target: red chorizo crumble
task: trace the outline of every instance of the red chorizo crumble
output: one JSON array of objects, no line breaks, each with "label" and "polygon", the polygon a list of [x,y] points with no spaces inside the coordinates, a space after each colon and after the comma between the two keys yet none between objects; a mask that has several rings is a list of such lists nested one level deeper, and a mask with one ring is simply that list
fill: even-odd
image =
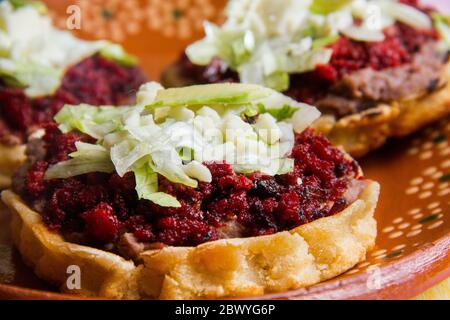
[{"label": "red chorizo crumble", "polygon": [[117,250],[117,244],[124,234],[132,234],[138,242],[180,246],[195,245],[225,237],[230,226],[239,231],[238,235],[243,237],[265,235],[292,228],[338,212],[349,205],[345,193],[358,175],[358,166],[356,162],[348,159],[323,136],[315,133],[310,129],[296,135],[296,142],[291,155],[295,160],[295,170],[288,174],[273,177],[255,173],[247,176],[234,173],[231,166],[226,163],[206,163],[212,174],[212,183],[201,182],[197,188],[172,183],[163,177],[159,178],[160,190],[175,195],[182,205],[180,208],[164,208],[145,200],[139,200],[135,188],[134,174],[128,172],[123,178],[115,174],[93,173],[67,179],[44,181],[44,173],[49,165],[68,158],[68,154],[75,150],[75,141],[90,141],[89,137],[75,133],[62,134],[55,125],[49,125],[44,136],[46,154],[43,158],[30,165],[23,178],[25,182],[23,190],[16,190],[28,203],[42,212],[43,220],[50,229],[60,231],[69,239],[74,239],[74,233],[78,242],[101,247],[111,243],[115,244],[111,250]]},{"label": "red chorizo crumble", "polygon": [[22,88],[9,87],[0,78],[0,142],[7,143],[11,141],[18,143],[23,142],[28,134],[37,127],[52,121],[55,114],[61,109],[64,104],[72,104],[77,105],[83,103],[95,105],[122,105],[130,103],[140,85],[145,82],[145,78],[138,67],[126,67],[97,55],[82,61],[68,70],[65,75],[59,88],[54,95],[32,99],[26,96]]}]

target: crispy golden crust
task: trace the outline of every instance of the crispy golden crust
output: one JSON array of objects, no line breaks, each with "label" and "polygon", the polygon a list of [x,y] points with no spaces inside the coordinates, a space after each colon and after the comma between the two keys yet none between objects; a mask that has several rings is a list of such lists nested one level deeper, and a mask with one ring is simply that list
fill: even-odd
[{"label": "crispy golden crust", "polygon": [[378,106],[367,110],[363,112],[345,117],[334,123],[330,130],[323,130],[320,125],[320,120],[312,126],[319,131],[325,133],[332,143],[343,147],[343,149],[354,157],[362,157],[370,151],[382,146],[390,135],[391,132],[390,123],[399,116],[399,109],[395,106],[390,106],[383,103]]},{"label": "crispy golden crust", "polygon": [[[137,272],[134,263],[125,260],[117,255],[92,248],[66,242],[59,234],[50,231],[42,222],[40,214],[33,211],[15,194],[10,191],[3,191],[2,199],[12,212],[12,220],[11,229],[13,240],[25,262],[34,269],[35,273],[41,278],[60,287],[62,291],[88,296],[99,296],[108,298],[127,299],[135,299],[139,297],[136,284]],[[69,275],[66,269],[72,265],[80,267],[81,275],[81,290],[69,290],[66,285]]]},{"label": "crispy golden crust", "polygon": [[[443,88],[432,93],[421,97],[406,101],[397,101],[390,104],[381,104],[376,107],[367,110],[360,113],[347,116],[336,121],[331,116],[323,116],[312,126],[327,135],[333,144],[343,146],[345,150],[354,157],[361,157],[369,152],[382,146],[389,137],[396,136],[405,136],[428,124],[445,116],[450,113],[450,61],[445,67],[442,73],[441,79],[444,84]],[[166,69],[162,75],[162,82],[164,86],[171,87],[176,87],[193,84],[191,80],[181,76],[177,65],[171,65]]]},{"label": "crispy golden crust", "polygon": [[[48,230],[41,220],[41,216],[29,208],[17,195],[10,191],[3,191],[2,199],[13,213],[12,230],[13,239],[25,262],[32,267],[38,276],[59,286],[64,291],[90,296],[135,299],[139,298],[186,299],[237,297],[259,295],[270,292],[279,292],[311,285],[338,275],[351,268],[365,257],[366,253],[374,244],[376,233],[376,223],[373,216],[379,193],[379,184],[370,182],[357,201],[340,213],[299,227],[289,232],[282,232],[268,236],[214,241],[195,247],[167,247],[160,250],[153,250],[142,253],[140,259],[142,265],[136,267],[133,263],[113,254],[93,248],[68,243],[59,235]],[[67,267],[71,265],[78,265],[81,269],[81,290],[68,290],[66,286],[67,276]]]},{"label": "crispy golden crust", "polygon": [[26,148],[25,145],[8,146],[0,143],[0,190],[7,188],[11,185],[11,178],[14,171],[26,160],[25,151]]},{"label": "crispy golden crust", "polygon": [[147,251],[141,255],[143,262],[139,282],[141,293],[144,297],[164,299],[205,299],[231,297],[253,296],[271,292],[279,292],[308,286],[341,274],[365,258],[366,253],[374,244],[376,233],[376,222],[373,217],[379,193],[379,184],[370,182],[358,200],[340,213],[299,227],[289,232],[281,232],[273,235],[250,238],[222,240],[206,243],[196,247],[168,247],[158,250]]}]

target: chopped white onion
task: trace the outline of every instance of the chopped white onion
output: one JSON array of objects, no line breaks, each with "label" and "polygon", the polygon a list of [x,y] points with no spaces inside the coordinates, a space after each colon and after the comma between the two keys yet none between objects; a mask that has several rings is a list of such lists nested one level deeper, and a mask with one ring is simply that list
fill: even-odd
[{"label": "chopped white onion", "polygon": [[385,39],[384,33],[381,31],[370,29],[363,27],[358,27],[354,26],[349,28],[348,28],[341,31],[341,33],[350,38],[357,41],[373,42],[377,42],[382,41]]},{"label": "chopped white onion", "polygon": [[210,182],[212,181],[212,177],[211,173],[208,168],[201,163],[197,161],[194,160],[189,163],[188,164],[183,166],[183,169],[186,174],[190,177],[198,180],[204,182]]},{"label": "chopped white onion", "polygon": [[415,8],[411,6],[394,1],[389,1],[383,0],[378,2],[382,9],[393,18],[410,26],[415,28],[422,29],[428,29],[432,28],[432,22],[428,15]]}]

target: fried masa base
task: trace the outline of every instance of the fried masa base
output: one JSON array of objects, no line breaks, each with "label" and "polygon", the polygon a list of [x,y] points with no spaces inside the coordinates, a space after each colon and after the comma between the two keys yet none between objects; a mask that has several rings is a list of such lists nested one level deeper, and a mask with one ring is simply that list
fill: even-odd
[{"label": "fried masa base", "polygon": [[[376,222],[373,216],[379,194],[379,183],[370,181],[358,200],[338,214],[318,220],[291,230],[266,236],[236,239],[227,239],[204,243],[196,247],[167,247],[142,253],[137,266],[132,262],[125,260],[117,255],[93,248],[69,243],[56,233],[49,231],[42,221],[40,214],[30,209],[17,195],[10,191],[3,191],[2,199],[13,213],[12,228],[13,239],[25,262],[32,267],[38,276],[60,287],[64,291],[89,296],[125,299],[152,298],[161,299],[205,299],[252,296],[301,288],[332,278],[348,270],[365,258],[367,251],[374,246],[376,235]],[[78,265],[81,269],[81,290],[68,290],[66,283],[68,275],[66,272],[69,265]]]},{"label": "fried masa base", "polygon": [[[51,232],[43,222],[39,213],[33,211],[23,202],[19,196],[10,191],[3,191],[2,200],[10,209],[12,213],[11,232],[13,241],[26,264],[32,267],[37,276],[59,287],[61,291],[88,296],[94,296],[110,298],[127,299],[139,298],[136,279],[136,269],[134,263],[126,260],[117,255],[93,248],[70,243],[65,241],[62,236],[55,232]],[[67,286],[70,274],[67,269],[71,266],[78,266],[80,270],[80,289],[70,290]]]},{"label": "fried masa base", "polygon": [[[344,117],[336,121],[332,116],[323,116],[314,124],[314,128],[326,134],[334,145],[340,145],[354,157],[361,157],[384,144],[389,137],[398,136],[405,136],[428,124],[445,116],[450,113],[450,61],[442,71],[441,81],[444,85],[441,89],[429,94],[424,95],[418,98],[402,101],[397,101],[387,104],[382,104],[359,113]],[[162,82],[165,87],[176,87],[193,84],[191,80],[182,76],[179,68],[176,64],[168,67],[162,75]]]},{"label": "fried masa base", "polygon": [[0,143],[0,190],[7,188],[11,185],[11,178],[14,171],[26,160],[25,151],[26,148],[25,145],[8,146]]}]

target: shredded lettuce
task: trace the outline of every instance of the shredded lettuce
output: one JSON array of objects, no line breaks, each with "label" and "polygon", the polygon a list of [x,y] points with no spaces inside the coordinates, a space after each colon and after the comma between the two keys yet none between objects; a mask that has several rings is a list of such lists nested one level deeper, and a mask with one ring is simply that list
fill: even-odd
[{"label": "shredded lettuce", "polygon": [[120,107],[104,106],[98,107],[85,104],[76,106],[68,105],[65,106],[55,115],[54,120],[60,125],[59,127],[62,132],[68,132],[73,130],[77,130],[98,139],[101,139],[108,134],[119,128],[121,124],[119,117],[130,111],[130,107]]},{"label": "shredded lettuce", "polygon": [[261,103],[258,105],[259,109],[259,113],[269,113],[279,121],[281,121],[292,117],[292,116],[299,108],[295,106],[292,106],[287,104],[278,109],[266,109],[265,105]]},{"label": "shredded lettuce", "polygon": [[171,195],[162,192],[158,192],[158,178],[157,173],[153,171],[149,165],[144,165],[139,168],[133,170],[135,176],[136,184],[136,191],[140,199],[145,199],[153,202],[163,207],[181,207],[181,205],[177,199]]},{"label": "shredded lettuce", "polygon": [[193,188],[197,188],[198,182],[190,177],[183,171],[182,165],[182,161],[179,155],[175,149],[161,149],[151,153],[151,156],[153,163],[152,167],[154,171],[164,176],[170,181],[174,183],[182,184]]},{"label": "shredded lettuce", "polygon": [[352,2],[352,0],[314,0],[310,8],[311,12],[318,14],[326,15],[336,11],[342,8]]},{"label": "shredded lettuce", "polygon": [[[236,172],[249,173],[258,171],[270,175],[283,174],[293,170],[293,160],[284,158],[290,154],[294,144],[294,135],[293,130],[300,131],[310,125],[318,116],[319,112],[313,107],[298,102],[274,90],[255,85],[237,84],[223,84],[196,86],[177,89],[162,89],[159,84],[151,83],[143,86],[138,94],[143,99],[132,107],[114,107],[108,106],[96,107],[88,105],[73,106],[67,105],[54,117],[63,133],[75,130],[82,132],[96,139],[96,144],[81,142],[75,144],[77,150],[70,154],[71,159],[57,164],[47,170],[46,179],[66,178],[92,172],[115,172],[120,176],[133,171],[136,181],[136,191],[140,199],[145,199],[162,206],[179,207],[180,203],[173,196],[160,191],[158,187],[158,174],[174,183],[196,188],[199,182],[210,182],[212,178],[209,168],[202,163],[206,161],[228,161]],[[162,107],[166,109],[164,117],[156,115]],[[254,117],[252,124],[246,121],[250,117]],[[152,102],[147,106],[143,106],[145,101]]]},{"label": "shredded lettuce", "polygon": [[294,169],[295,160],[291,158],[282,158],[284,159],[280,159],[280,164],[277,173],[277,175],[281,175],[289,173],[293,171]]},{"label": "shredded lettuce", "polygon": [[25,61],[13,61],[4,58],[0,58],[0,75],[5,76],[11,80],[11,84],[17,86],[25,88],[25,93],[31,97],[36,97],[55,92],[58,88],[63,74],[61,70],[52,67],[34,64],[30,65]]},{"label": "shredded lettuce", "polygon": [[195,158],[195,154],[194,149],[187,147],[179,147],[181,148],[177,148],[180,158],[184,161],[191,161]]},{"label": "shredded lettuce", "polygon": [[192,62],[198,65],[208,65],[213,58],[218,55],[217,49],[214,44],[208,41],[204,40],[200,40],[195,42],[189,46],[186,50],[186,54]]},{"label": "shredded lettuce", "polygon": [[63,132],[67,132],[71,131],[75,129],[83,132],[82,120],[91,120],[98,111],[96,107],[85,104],[82,104],[77,106],[66,105],[55,115],[54,120],[60,124],[60,128]]},{"label": "shredded lettuce", "polygon": [[286,72],[280,71],[276,71],[264,77],[265,81],[264,81],[267,86],[274,89],[278,91],[284,91],[288,89],[289,89],[290,80],[289,78],[289,74]]},{"label": "shredded lettuce", "polygon": [[0,54],[1,58],[0,67],[0,75],[8,78],[8,85],[15,85],[25,88],[26,95],[32,98],[51,95],[60,87],[63,75],[70,67],[91,56],[98,53],[106,58],[127,66],[136,65],[137,59],[129,54],[119,45],[106,41],[87,41],[76,38],[72,33],[55,28],[45,6],[41,1],[23,0],[10,0],[8,1],[0,1]]},{"label": "shredded lettuce", "polygon": [[269,89],[259,86],[248,84],[224,83],[226,84],[219,84],[197,85],[180,88],[174,88],[158,91],[155,102],[145,108],[149,109],[153,109],[159,106],[167,106],[172,107],[194,105],[212,105],[216,104],[237,105],[242,105],[250,103],[255,100],[269,96],[271,92]]},{"label": "shredded lettuce", "polygon": [[173,196],[169,194],[161,192],[154,192],[156,193],[149,194],[146,198],[146,199],[151,201],[154,203],[163,207],[173,207],[177,208],[182,206],[181,205],[177,199]]},{"label": "shredded lettuce", "polygon": [[123,47],[120,45],[112,43],[108,41],[104,41],[104,43],[101,49],[100,50],[100,55],[110,60],[115,61],[125,66],[133,66],[137,64],[139,59],[135,56],[131,55],[125,51]]},{"label": "shredded lettuce", "polygon": [[73,158],[80,158],[96,160],[109,160],[109,154],[105,147],[95,144],[85,143],[79,141],[75,143],[77,150],[69,155],[69,156]]},{"label": "shredded lettuce", "polygon": [[194,178],[198,180],[198,181],[210,183],[212,180],[212,175],[208,168],[203,164],[198,161],[194,160],[192,161],[191,161],[187,164],[183,166],[183,171],[184,169],[185,173]]},{"label": "shredded lettuce", "polygon": [[312,48],[314,49],[318,49],[322,48],[327,47],[332,44],[338,41],[340,37],[337,35],[329,35],[331,36],[327,36],[315,39],[312,43]]},{"label": "shredded lettuce", "polygon": [[242,162],[247,162],[247,164],[238,164],[233,167],[234,171],[243,174],[249,174],[253,172],[260,172],[272,176],[285,174],[291,172],[294,168],[294,160],[289,158],[277,159],[258,159],[254,156],[253,159],[247,159],[247,161],[239,161]]},{"label": "shredded lettuce", "polygon": [[284,64],[284,68],[287,72],[292,73],[302,73],[314,70],[318,64],[327,64],[330,62],[333,52],[331,49],[320,48],[311,50],[300,56],[290,56],[285,57]]},{"label": "shredded lettuce", "polygon": [[40,14],[47,14],[48,10],[47,6],[42,2],[41,1],[27,0],[8,0],[12,5],[15,9],[17,9],[26,6],[31,6],[37,10]]},{"label": "shredded lettuce", "polygon": [[[432,28],[429,16],[413,7],[395,0],[278,0],[234,0],[229,3],[226,12],[226,22],[220,26],[205,22],[205,38],[189,46],[186,51],[187,56],[194,64],[207,65],[215,58],[220,58],[223,67],[237,72],[242,83],[263,85],[282,92],[290,87],[289,79],[291,74],[304,73],[314,70],[318,64],[326,64],[330,62],[333,49],[326,49],[343,35],[357,41],[371,42],[385,40],[383,30],[398,21],[416,28]],[[446,25],[438,21],[441,30],[446,31]]]},{"label": "shredded lettuce", "polygon": [[289,120],[289,121],[293,126],[295,132],[300,133],[310,126],[311,122],[312,123],[319,118],[321,114],[320,113],[317,109],[313,108],[299,108],[301,109],[297,110]]},{"label": "shredded lettuce", "polygon": [[443,15],[436,12],[432,15],[435,26],[442,38],[445,43],[449,46],[450,46],[450,16]]},{"label": "shredded lettuce", "polygon": [[370,42],[374,42],[383,41],[385,37],[383,32],[378,30],[373,30],[363,27],[354,27],[346,29],[345,29],[341,31],[344,35],[351,39],[358,41]]},{"label": "shredded lettuce", "polygon": [[94,160],[89,158],[85,158],[79,157],[55,164],[48,169],[45,174],[45,180],[58,179],[64,179],[93,172],[100,172],[109,173],[114,172],[115,168],[109,159],[103,160]]},{"label": "shredded lettuce", "polygon": [[138,105],[147,105],[151,104],[155,101],[157,94],[157,92],[164,89],[159,83],[155,82],[149,82],[142,85],[141,86],[137,94],[136,100]]},{"label": "shredded lettuce", "polygon": [[414,28],[418,28],[429,29],[432,27],[432,22],[429,16],[421,11],[411,6],[394,1],[384,0],[379,0],[378,3],[382,10],[395,19]]},{"label": "shredded lettuce", "polygon": [[115,169],[110,159],[108,151],[101,146],[82,142],[76,142],[77,151],[70,154],[71,159],[52,166],[46,171],[45,179],[62,179],[93,172],[101,172],[110,173],[114,171]]},{"label": "shredded lettuce", "polygon": [[252,31],[243,31],[236,29],[223,29],[209,22],[205,22],[205,31],[207,35],[205,39],[196,42],[187,48],[186,52],[187,56],[198,64],[202,65],[206,65],[215,57],[219,57],[230,64],[232,67],[236,67],[240,64],[248,60],[254,47],[254,37]]},{"label": "shredded lettuce", "polygon": [[294,115],[297,111],[302,110],[305,115],[310,113],[314,114],[314,117],[305,117],[305,125],[308,126],[316,119],[312,120],[311,119],[320,114],[317,109],[306,104],[298,102],[282,94],[277,92],[273,92],[273,94],[266,98],[256,101],[254,105],[258,108],[259,113],[269,113],[279,121],[294,117]]},{"label": "shredded lettuce", "polygon": [[[249,105],[243,110],[241,115],[245,117],[246,118],[251,118],[257,116],[260,112],[260,107],[252,104],[253,105]],[[264,107],[263,104],[261,107]]]},{"label": "shredded lettuce", "polygon": [[138,161],[150,153],[150,146],[144,143],[140,143],[136,144],[134,140],[125,140],[113,146],[110,151],[111,155],[111,159],[116,169],[117,174],[120,176],[124,176],[127,172],[131,171],[133,165]]}]

